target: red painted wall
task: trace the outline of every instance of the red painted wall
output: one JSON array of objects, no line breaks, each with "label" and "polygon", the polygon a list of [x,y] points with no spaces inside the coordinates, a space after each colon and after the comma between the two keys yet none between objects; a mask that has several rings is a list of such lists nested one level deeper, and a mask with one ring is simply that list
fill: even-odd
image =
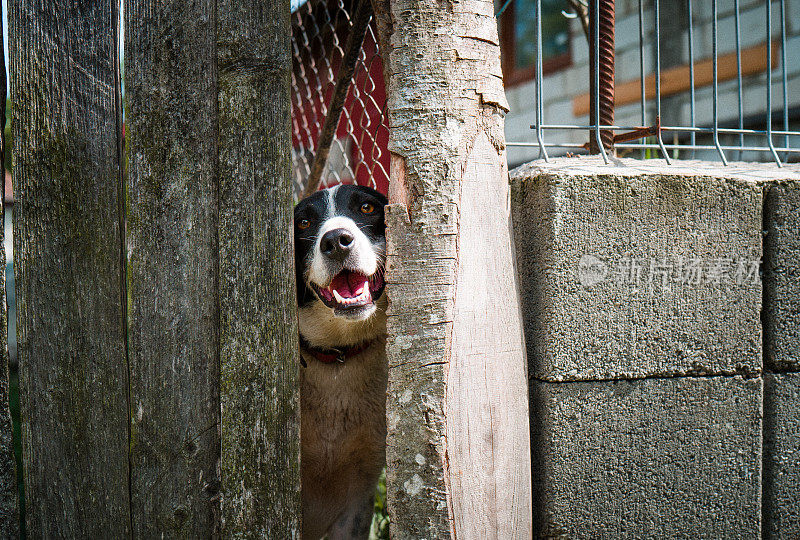
[{"label": "red painted wall", "polygon": [[[376,187],[380,192],[387,193],[389,164],[388,143],[388,122],[384,117],[386,98],[382,63],[377,51],[374,31],[371,27],[364,40],[361,57],[364,61],[358,64],[336,132],[337,139],[352,135],[350,154],[351,166],[355,172],[355,178],[341,178],[344,182]],[[305,47],[299,39],[292,45],[299,48],[295,53],[292,103],[293,145],[296,149],[316,147],[318,135],[324,120],[325,104],[330,102],[340,61],[340,54],[334,52],[336,39],[339,47],[343,48],[347,38],[340,32],[328,34],[326,40],[317,38]]]}]

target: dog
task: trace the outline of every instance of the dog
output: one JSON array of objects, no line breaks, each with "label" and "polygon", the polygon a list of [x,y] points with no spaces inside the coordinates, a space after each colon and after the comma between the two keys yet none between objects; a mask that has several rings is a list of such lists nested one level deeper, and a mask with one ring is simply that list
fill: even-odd
[{"label": "dog", "polygon": [[385,351],[387,298],[384,294],[385,236],[384,209],[387,198],[370,187],[341,185],[317,192],[296,204],[294,222],[301,365],[300,382],[301,406],[301,466],[303,525],[302,538],[316,540],[327,534],[330,540],[368,537],[373,511],[373,500],[378,479],[385,462],[385,405],[387,370]]}]

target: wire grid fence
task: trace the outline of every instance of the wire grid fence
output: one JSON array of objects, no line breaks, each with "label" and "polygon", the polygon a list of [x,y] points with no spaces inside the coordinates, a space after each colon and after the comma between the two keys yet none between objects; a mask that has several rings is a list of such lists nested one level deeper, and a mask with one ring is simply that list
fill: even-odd
[{"label": "wire grid fence", "polygon": [[[321,130],[329,110],[339,69],[345,55],[344,47],[353,22],[354,2],[346,0],[310,0],[297,8],[292,15],[292,41],[293,67],[291,80],[293,164],[294,195],[296,200],[300,198],[312,168]],[[373,22],[371,20],[358,56],[355,69],[320,183],[321,187],[352,183],[369,186],[385,193],[388,188],[389,155],[387,149],[389,134],[386,113],[386,98],[381,60]]]},{"label": "wire grid fence", "polygon": [[[760,46],[747,49],[742,46],[743,18],[742,0],[685,0],[683,27],[676,32],[673,27],[668,37],[662,34],[663,17],[660,0],[632,0],[638,15],[639,87],[638,104],[640,125],[614,125],[615,91],[621,82],[614,82],[614,0],[588,0],[588,75],[592,80],[590,113],[578,122],[548,123],[545,118],[544,96],[549,82],[542,72],[542,0],[536,0],[536,54],[534,142],[508,142],[509,146],[538,146],[540,158],[549,159],[548,150],[600,153],[606,162],[614,152],[635,157],[662,157],[669,163],[672,158],[716,157],[726,166],[730,159],[771,160],[781,166],[785,161],[800,161],[800,131],[790,130],[793,107],[797,113],[800,96],[791,94],[788,87],[789,71],[795,67],[787,64],[787,24],[798,27],[800,13],[793,13],[795,21],[787,21],[786,0],[748,1],[748,15],[761,12]],[[689,77],[682,92],[664,91],[663,42],[672,39],[671,45],[683,49],[683,65],[669,74]],[[680,114],[670,115],[685,122],[663,125],[665,97],[678,94]],[[703,103],[710,107],[710,122],[700,122],[699,90],[711,87],[711,98]],[[725,91],[720,91],[720,45],[730,49],[732,39],[735,49],[726,56]],[[748,60],[760,54],[763,69],[755,73],[742,63],[745,56]],[[603,18],[610,6],[611,43],[600,44],[606,38]],[[720,9],[726,13],[726,42],[720,43]],[[748,100],[761,100],[760,112],[746,114]],[[583,144],[575,142],[575,130],[586,133],[590,140]],[[603,101],[610,105],[610,122],[603,119]],[[610,88],[603,86],[601,76],[608,73],[610,57]],[[723,102],[733,108],[722,111],[719,104],[734,93],[736,97]],[[699,47],[711,53],[710,57],[697,55]],[[705,27],[699,32],[698,18],[705,19]],[[567,11],[563,15],[573,18],[578,16]],[[730,70],[735,57],[735,74]],[[652,71],[644,69],[646,64],[652,65]]]}]

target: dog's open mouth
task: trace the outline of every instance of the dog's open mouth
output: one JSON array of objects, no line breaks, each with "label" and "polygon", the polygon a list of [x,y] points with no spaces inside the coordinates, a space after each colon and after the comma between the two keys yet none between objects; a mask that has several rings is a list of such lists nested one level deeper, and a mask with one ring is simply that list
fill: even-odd
[{"label": "dog's open mouth", "polygon": [[384,286],[382,272],[377,272],[372,276],[367,276],[359,272],[344,270],[333,278],[328,287],[323,288],[313,284],[315,291],[326,306],[339,310],[347,310],[360,308],[372,304],[382,293]]}]

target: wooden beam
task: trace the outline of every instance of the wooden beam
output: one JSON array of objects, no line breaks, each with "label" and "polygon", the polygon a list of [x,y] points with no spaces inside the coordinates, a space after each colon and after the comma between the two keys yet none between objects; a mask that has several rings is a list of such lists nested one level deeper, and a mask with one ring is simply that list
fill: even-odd
[{"label": "wooden beam", "polygon": [[222,537],[299,538],[301,510],[299,456],[300,445],[298,385],[299,351],[293,247],[293,207],[291,190],[290,19],[289,3],[283,1],[243,0],[217,0],[217,50],[219,127],[219,272],[220,316],[222,522]]},{"label": "wooden beam", "polygon": [[186,3],[182,0],[129,0],[126,15],[127,259],[129,360],[131,375],[131,499],[133,536],[142,538],[171,537],[209,537],[219,533],[219,359],[216,273],[217,269],[216,84],[216,38],[213,0]]},{"label": "wooden beam", "polygon": [[9,2],[9,11],[15,190],[14,226],[18,345],[27,536],[31,538],[128,538],[131,534],[128,483],[128,373],[126,356],[122,253],[120,151],[121,131],[115,74],[118,61],[115,0],[43,0],[35,2]]},{"label": "wooden beam", "polygon": [[[661,96],[665,97],[685,92],[690,90],[690,65],[686,64],[661,71]],[[746,76],[764,72],[767,68],[767,43],[741,50],[742,75]],[[637,102],[641,99],[641,79],[636,79],[615,85],[615,106],[618,107]],[[718,57],[718,82],[723,82],[737,78],[737,57],[735,51]],[[695,62],[695,89],[713,84],[713,63],[711,58]],[[589,114],[590,106],[590,94],[586,93],[573,98],[573,116],[578,117]],[[645,96],[647,100],[655,99],[655,73],[645,76]],[[779,42],[774,41],[772,51],[772,67],[779,65]]]},{"label": "wooden beam", "polygon": [[[390,34],[380,39],[389,45],[384,56],[390,121],[390,203],[387,209],[387,265],[389,382],[387,396],[387,488],[392,538],[531,538],[532,512],[528,406],[525,351],[510,233],[508,183],[502,117],[508,108],[503,91],[496,23],[491,0],[471,0],[455,3],[417,2],[413,0],[375,0],[379,26]],[[393,21],[391,28],[380,21]]]}]

